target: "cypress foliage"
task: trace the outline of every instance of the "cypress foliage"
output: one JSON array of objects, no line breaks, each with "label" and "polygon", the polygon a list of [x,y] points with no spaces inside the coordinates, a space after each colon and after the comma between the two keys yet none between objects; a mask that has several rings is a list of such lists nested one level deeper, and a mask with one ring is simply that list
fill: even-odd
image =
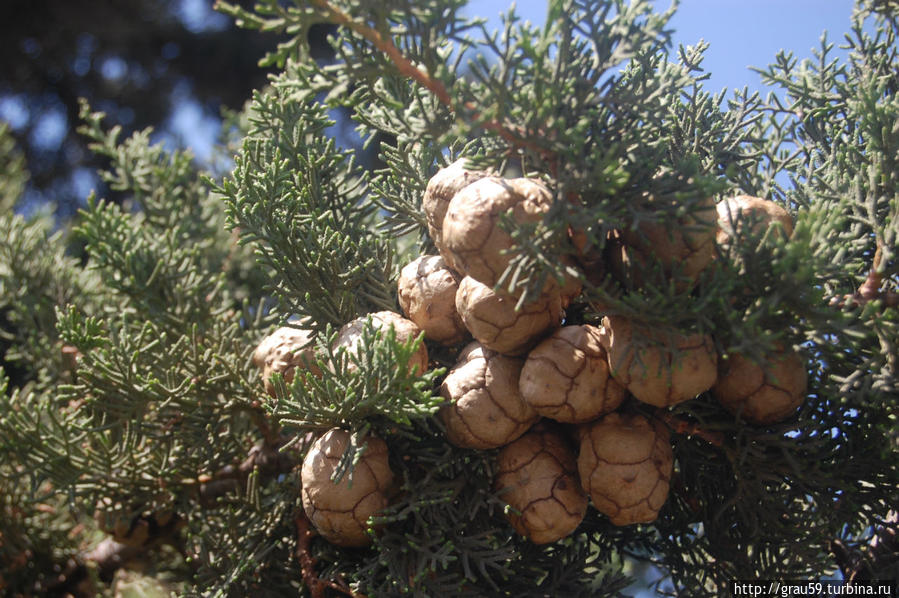
[{"label": "cypress foliage", "polygon": [[[669,12],[655,13],[647,0],[552,0],[541,28],[507,15],[499,34],[460,16],[461,1],[314,0],[292,4],[262,0],[252,10],[221,1],[219,8],[243,26],[287,35],[265,62],[281,69],[229,122],[236,153],[229,173],[199,172],[190,154],[151,144],[149,130],[124,138],[84,105],[81,131],[110,166],[100,176],[128,199],[120,206],[92,197],[73,222],[57,229],[47,213],[25,217],[12,210],[28,174],[5,129],[0,128],[0,304],[3,368],[0,378],[0,589],[9,595],[107,595],[122,585],[123,564],[141,562],[142,580],[160,592],[217,596],[618,596],[630,584],[665,587],[682,596],[725,596],[736,579],[818,579],[829,575],[897,581],[896,531],[899,272],[896,255],[899,214],[899,22],[890,4],[858,2],[845,42],[849,57],[837,60],[827,38],[811,60],[781,53],[761,74],[770,94],[709,92],[701,67],[706,44],[670,50]],[[438,387],[459,350],[366,324],[353,351],[334,343],[340,327],[370,313],[398,309],[395,289],[400,267],[423,253],[436,253],[420,203],[430,177],[459,157],[508,177],[527,176],[545,181],[555,200],[541,220],[524,225],[502,215],[496,224],[512,236],[511,262],[496,286],[526,302],[575,273],[584,289],[565,310],[565,324],[600,324],[604,316],[626,317],[639,329],[709,334],[721,358],[739,354],[757,361],[784,347],[799,352],[808,372],[807,398],[794,414],[776,423],[753,424],[724,408],[709,392],[665,409],[628,399],[624,409],[662,422],[670,429],[675,462],[670,495],[655,522],[617,527],[592,507],[572,536],[537,546],[513,532],[495,475],[494,452],[457,448],[445,440]],[[372,545],[361,549],[333,546],[316,534],[304,510],[300,468],[317,436],[334,426],[356,432],[336,472],[353,480],[370,436],[385,440],[394,477],[389,506],[372,518]],[[791,236],[740,228],[690,285],[686,263],[639,265],[640,282],[595,265],[609,256],[619,235],[647,243],[647,226],[682,235],[715,202],[742,193],[770,199],[788,211],[796,225]],[[314,361],[290,380],[277,373],[267,394],[252,355],[261,339],[281,325],[315,332]],[[333,138],[332,109],[348,109],[363,143],[376,146],[383,166],[367,171]],[[334,59],[315,61],[306,44],[310,26],[336,24]],[[423,344],[431,355],[427,373],[406,368]],[[657,342],[637,333],[633,350],[638,353]]]}]

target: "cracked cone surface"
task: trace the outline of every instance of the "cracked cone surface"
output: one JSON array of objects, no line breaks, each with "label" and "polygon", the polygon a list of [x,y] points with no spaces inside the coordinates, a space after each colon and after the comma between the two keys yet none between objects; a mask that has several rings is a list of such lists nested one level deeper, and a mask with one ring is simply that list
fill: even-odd
[{"label": "cracked cone surface", "polygon": [[448,440],[457,446],[478,449],[498,448],[516,439],[528,430],[540,417],[521,397],[518,383],[524,359],[505,356],[490,350],[475,342],[465,347],[460,355],[459,360],[446,377],[439,392],[453,403],[440,408],[439,414],[445,425]]},{"label": "cracked cone surface", "polygon": [[732,355],[723,364],[721,376],[712,389],[712,393],[718,401],[733,413],[737,413],[744,419],[755,424],[768,424],[783,420],[793,414],[804,401],[806,397],[808,375],[802,359],[796,352],[791,350],[772,353],[763,363],[759,364],[739,354]]},{"label": "cracked cone surface", "polygon": [[583,423],[594,419],[617,408],[626,397],[626,388],[611,377],[606,352],[600,342],[600,328],[588,325],[561,327],[531,350],[523,367],[519,385],[522,397],[539,415],[566,423]]},{"label": "cracked cone surface", "polygon": [[296,368],[307,368],[316,375],[320,373],[313,363],[315,357],[313,332],[291,327],[281,327],[262,340],[253,355],[253,363],[262,370],[262,377],[265,389],[271,396],[275,397],[275,389],[270,379],[273,373],[278,373],[282,375],[286,383],[290,383],[294,377]]},{"label": "cracked cone surface", "polygon": [[455,305],[455,297],[461,278],[459,274],[449,268],[442,257],[425,255],[418,258],[405,266],[401,271],[398,281],[398,300],[405,315],[423,330],[428,338],[443,345],[455,345],[469,336]]},{"label": "cracked cone surface", "polygon": [[516,531],[536,544],[543,544],[556,541],[572,533],[582,521],[586,513],[587,499],[578,478],[575,456],[562,436],[548,429],[533,429],[502,449],[497,457],[497,475],[495,481],[495,488],[500,498],[512,508],[505,514]]},{"label": "cracked cone surface", "polygon": [[716,215],[714,199],[710,197],[695,201],[691,211],[685,215],[677,218],[676,223],[665,221],[654,222],[644,221],[635,229],[622,229],[619,238],[622,244],[613,256],[612,262],[619,271],[626,270],[625,276],[632,279],[634,287],[641,287],[647,282],[644,273],[656,261],[667,279],[677,275],[676,287],[682,291],[693,287],[701,272],[715,259]]},{"label": "cracked cone surface", "polygon": [[[466,159],[460,158],[448,166],[438,171],[429,181],[422,200],[422,208],[426,216],[427,227],[431,238],[441,254],[445,253],[442,237],[443,224],[448,205],[455,194],[474,182],[491,175],[487,171],[470,170],[465,167]],[[452,264],[452,260],[447,260],[448,265]]]},{"label": "cracked cone surface", "polygon": [[524,178],[506,179],[492,177],[482,179],[466,187],[454,196],[448,207],[443,225],[442,238],[446,253],[452,258],[447,260],[455,269],[492,288],[498,281],[513,257],[509,251],[514,245],[513,239],[500,224],[500,217],[508,212],[515,224],[537,223],[542,220],[552,203],[552,194],[544,184],[536,180]]},{"label": "cracked cone surface", "polygon": [[466,276],[460,283],[456,296],[456,307],[466,327],[475,339],[488,348],[504,354],[517,355],[525,353],[545,334],[560,325],[564,314],[558,290],[545,293],[535,301],[525,304],[519,311],[515,310],[517,298],[497,293],[487,286],[470,277]]},{"label": "cracked cone surface", "polygon": [[640,331],[644,344],[639,345],[631,322],[628,318],[606,316],[603,320],[600,338],[607,353],[612,376],[623,385],[640,401],[659,407],[667,407],[693,398],[710,388],[715,383],[717,376],[717,356],[711,336],[695,334],[686,335],[670,330]]},{"label": "cracked cone surface", "polygon": [[388,463],[388,450],[384,441],[371,435],[364,439],[367,447],[350,475],[345,473],[338,483],[334,483],[331,479],[351,438],[350,432],[335,428],[327,432],[312,445],[304,459],[301,472],[302,490],[302,502],[305,513],[317,531],[330,543],[341,546],[365,546],[371,542],[367,520],[389,505],[387,493],[393,481],[393,474]]},{"label": "cracked cone surface", "polygon": [[667,428],[659,421],[651,421],[638,414],[630,415],[612,413],[582,429],[578,469],[583,486],[589,495],[595,508],[609,517],[612,524],[619,525],[653,522],[667,499],[673,467],[673,454]]},{"label": "cracked cone surface", "polygon": [[779,231],[785,238],[789,238],[793,231],[793,223],[792,218],[785,208],[772,201],[747,195],[739,195],[719,202],[716,206],[718,222],[717,243],[722,246],[728,245],[735,235],[748,228],[750,233],[754,235],[762,233],[769,227],[773,225],[779,226]]},{"label": "cracked cone surface", "polygon": [[[419,336],[421,330],[415,323],[392,311],[381,311],[357,318],[348,323],[341,328],[335,341],[334,347],[347,347],[349,353],[354,354],[358,350],[367,321],[371,318],[373,328],[385,332],[390,327],[394,328],[396,341],[401,344]],[[414,371],[420,375],[427,371],[428,353],[425,344],[421,343],[417,351],[409,360],[408,367],[410,372]],[[355,368],[351,362],[348,367]]]}]

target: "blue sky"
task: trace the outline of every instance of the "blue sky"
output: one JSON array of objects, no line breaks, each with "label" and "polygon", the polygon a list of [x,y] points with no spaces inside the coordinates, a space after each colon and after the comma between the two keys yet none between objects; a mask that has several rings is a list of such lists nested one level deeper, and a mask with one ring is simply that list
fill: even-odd
[{"label": "blue sky", "polygon": [[[675,30],[674,44],[692,45],[703,39],[710,43],[703,66],[712,75],[706,86],[709,91],[748,87],[752,90],[761,90],[760,78],[748,66],[763,67],[772,62],[779,49],[792,50],[798,58],[812,57],[812,48],[819,48],[821,34],[827,29],[831,41],[841,45],[844,33],[850,29],[853,0],[684,0],[669,25]],[[218,125],[217,115],[205,114],[201,106],[186,93],[180,93],[169,126],[169,133],[189,144],[202,161],[209,160]],[[226,18],[211,11],[211,0],[182,0],[179,15],[188,27],[197,31],[222,25]],[[506,0],[471,0],[465,11],[468,15],[488,18],[488,27],[500,27],[500,14],[506,12],[513,3]],[[3,95],[0,99],[0,119],[8,120],[16,129],[28,118],[28,108],[20,98]],[[51,145],[58,144],[67,124],[61,115],[50,114],[35,132]],[[545,18],[546,2],[522,1],[517,4],[517,11],[522,18],[541,24]],[[80,193],[86,194],[92,183],[91,176],[75,181]],[[104,74],[114,77],[118,64],[104,65]],[[659,11],[666,9],[671,0],[652,0]]]},{"label": "blue sky", "polygon": [[[779,49],[791,50],[799,58],[811,57],[813,48],[820,48],[820,36],[827,29],[828,39],[838,46],[843,42],[843,33],[850,30],[854,0],[681,0],[681,5],[669,24],[675,31],[674,44],[695,45],[701,38],[710,43],[702,67],[712,75],[707,85],[710,92],[749,86],[751,90],[761,90],[760,78],[748,66],[764,67],[772,62]],[[500,0],[471,0],[465,14],[488,18],[490,27],[499,27],[499,14],[507,11],[512,3]],[[516,3],[516,12],[523,18],[537,24],[545,20],[546,2],[523,2]],[[667,0],[653,0],[658,11],[665,10],[671,3]]]}]

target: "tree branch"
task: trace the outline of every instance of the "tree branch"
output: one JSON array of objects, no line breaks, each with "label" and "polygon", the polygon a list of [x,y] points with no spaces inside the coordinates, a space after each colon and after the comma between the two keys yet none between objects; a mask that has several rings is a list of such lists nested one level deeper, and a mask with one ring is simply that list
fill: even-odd
[{"label": "tree branch", "polygon": [[211,476],[200,476],[197,481],[199,485],[197,492],[200,504],[206,507],[213,506],[217,499],[229,493],[238,491],[246,485],[247,480],[252,472],[257,469],[266,478],[272,477],[292,471],[298,463],[287,453],[280,451],[280,445],[273,445],[268,442],[262,442],[251,449],[247,458],[237,466],[229,465],[222,468]]},{"label": "tree branch", "polygon": [[[311,0],[311,3],[324,12],[335,23],[348,28],[373,44],[375,48],[387,55],[401,74],[415,81],[434,94],[440,103],[455,112],[460,107],[453,100],[445,85],[416,66],[397,48],[393,41],[381,35],[379,31],[363,23],[357,21],[325,0]],[[484,129],[494,132],[514,147],[528,149],[539,154],[547,161],[551,163],[555,155],[496,120],[483,120],[474,103],[468,102],[460,106],[472,114],[474,121],[479,121]]]},{"label": "tree branch", "polygon": [[297,531],[297,546],[296,555],[301,568],[301,572],[304,582],[309,589],[312,598],[325,598],[325,589],[330,588],[353,598],[367,598],[362,594],[354,592],[345,582],[337,582],[330,580],[324,580],[318,577],[315,570],[316,560],[311,554],[310,549],[311,540],[314,534],[309,521],[302,509],[298,509],[294,519]]},{"label": "tree branch", "polygon": [[874,580],[894,568],[899,560],[899,513],[892,509],[887,515],[882,524],[875,527],[873,535],[869,542],[854,549],[849,547],[839,539],[835,539],[828,542],[828,546],[846,582]]},{"label": "tree branch", "polygon": [[[246,485],[249,475],[257,468],[264,478],[268,478],[292,471],[298,463],[291,456],[266,442],[262,442],[251,450],[247,458],[237,466],[225,466],[212,476],[200,476],[196,482],[196,497],[201,507],[210,508],[216,505],[218,499],[229,493],[238,492]],[[93,549],[74,561],[71,577],[80,578],[77,573],[89,562],[95,563],[101,580],[110,582],[116,571],[156,546],[170,544],[179,547],[178,532],[184,522],[178,515],[174,514],[163,522],[157,520],[155,516],[140,518],[148,531],[146,539],[138,544],[120,543],[109,536]]]},{"label": "tree branch", "polygon": [[701,438],[710,444],[719,447],[723,446],[724,440],[723,434],[719,432],[714,432],[702,429],[697,423],[688,421],[678,417],[663,409],[657,409],[653,415],[665,423],[674,433],[696,436]]},{"label": "tree branch", "polygon": [[880,267],[882,259],[882,243],[878,240],[871,268],[864,282],[860,285],[855,293],[845,295],[840,298],[835,298],[831,301],[831,305],[839,308],[863,306],[871,301],[878,300],[882,301],[885,307],[899,307],[899,293],[881,289],[883,282],[883,277]]}]

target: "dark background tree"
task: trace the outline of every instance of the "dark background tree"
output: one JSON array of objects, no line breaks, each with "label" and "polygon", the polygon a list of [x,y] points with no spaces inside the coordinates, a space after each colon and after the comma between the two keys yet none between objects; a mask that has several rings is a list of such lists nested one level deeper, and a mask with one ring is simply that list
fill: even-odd
[{"label": "dark background tree", "polygon": [[[76,133],[79,97],[87,98],[91,106],[108,114],[110,123],[122,125],[125,134],[152,125],[158,138],[178,143],[184,124],[173,120],[181,108],[181,120],[197,119],[196,125],[215,130],[222,106],[238,110],[254,90],[264,86],[268,71],[257,66],[260,58],[277,43],[277,38],[235,27],[233,20],[213,11],[211,0],[6,0],[0,7],[0,116],[8,116],[18,145],[24,152],[30,173],[25,206],[54,202],[62,219],[74,214],[90,189],[96,188],[102,197],[112,195],[93,174],[100,165],[98,157],[86,149],[87,140]],[[311,33],[311,46],[324,53],[326,29],[319,28]]]}]

